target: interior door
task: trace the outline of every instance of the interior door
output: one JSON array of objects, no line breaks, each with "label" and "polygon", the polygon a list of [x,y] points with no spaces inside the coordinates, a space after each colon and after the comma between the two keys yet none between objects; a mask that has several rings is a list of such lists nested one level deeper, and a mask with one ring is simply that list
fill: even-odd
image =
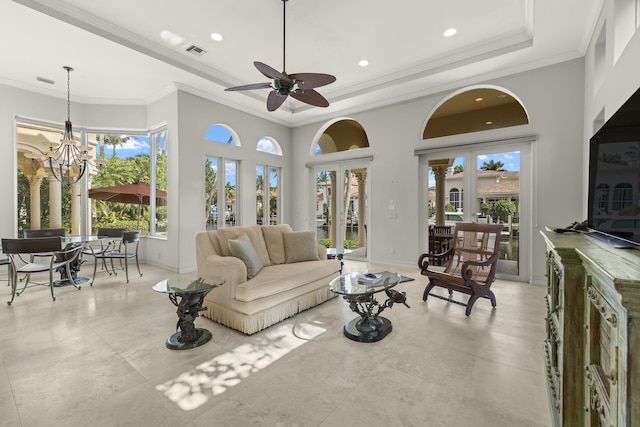
[{"label": "interior door", "polygon": [[323,165],[315,167],[313,171],[315,186],[315,210],[317,239],[332,248],[336,248],[337,253],[343,253],[345,258],[356,259],[367,259],[367,206],[368,182],[367,178],[368,164],[362,163],[351,163],[338,165]]},{"label": "interior door", "polygon": [[[454,226],[458,221],[471,222],[502,223],[504,227],[500,247],[500,258],[497,272],[500,277],[526,281],[530,270],[529,262],[522,262],[529,259],[528,255],[530,219],[528,214],[530,203],[528,160],[529,145],[525,143],[514,143],[491,146],[487,145],[480,149],[441,150],[425,155],[423,162],[427,171],[426,199],[425,224],[434,224],[437,210],[436,196],[438,192],[437,183],[444,186],[444,224]],[[428,227],[423,227],[424,235],[423,250],[428,250]],[[437,174],[445,174],[438,179]]]}]

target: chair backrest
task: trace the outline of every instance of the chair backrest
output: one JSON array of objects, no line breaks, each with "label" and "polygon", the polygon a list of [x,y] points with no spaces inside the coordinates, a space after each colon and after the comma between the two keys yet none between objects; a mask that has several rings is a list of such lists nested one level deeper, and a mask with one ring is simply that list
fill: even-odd
[{"label": "chair backrest", "polygon": [[472,279],[477,282],[492,282],[495,275],[501,235],[503,225],[497,224],[457,223],[454,229],[452,245],[452,254],[445,268],[445,272],[451,274],[460,276],[463,263],[466,261],[476,261],[483,262],[495,255],[495,262],[485,266],[475,266],[471,265],[470,268],[473,273]]},{"label": "chair backrest", "polygon": [[23,237],[26,239],[45,237],[64,236],[67,234],[64,228],[56,228],[54,229],[37,229],[23,230]]},{"label": "chair backrest", "polygon": [[139,241],[140,237],[140,231],[125,231],[123,235],[123,243],[126,244],[137,242]]},{"label": "chair backrest", "polygon": [[449,225],[440,226],[436,225],[430,225],[428,229],[429,234],[429,238],[433,240],[437,237],[451,237],[452,235],[452,227]]},{"label": "chair backrest", "polygon": [[61,250],[61,241],[60,237],[38,237],[40,238],[18,239],[2,239],[2,251],[6,254],[26,254],[46,252],[52,252]]},{"label": "chair backrest", "polygon": [[126,229],[122,228],[99,228],[97,232],[97,235],[101,237],[122,237],[126,231]]}]

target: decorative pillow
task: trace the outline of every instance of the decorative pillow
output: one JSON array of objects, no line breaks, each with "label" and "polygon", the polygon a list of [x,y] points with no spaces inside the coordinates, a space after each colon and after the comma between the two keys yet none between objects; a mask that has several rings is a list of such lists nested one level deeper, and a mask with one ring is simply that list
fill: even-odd
[{"label": "decorative pillow", "polygon": [[282,234],[288,232],[293,232],[290,226],[285,224],[279,225],[263,225],[261,228],[269,256],[272,265],[284,264],[286,261],[285,249]]},{"label": "decorative pillow", "polygon": [[283,233],[282,237],[283,237],[286,259],[286,263],[292,263],[306,261],[319,260],[318,249],[315,239],[314,231],[299,231],[297,232]]},{"label": "decorative pillow", "polygon": [[245,264],[247,268],[247,278],[250,279],[257,275],[263,267],[263,264],[260,259],[249,238],[246,234],[244,234],[237,239],[228,241],[229,249],[232,255],[242,260]]}]

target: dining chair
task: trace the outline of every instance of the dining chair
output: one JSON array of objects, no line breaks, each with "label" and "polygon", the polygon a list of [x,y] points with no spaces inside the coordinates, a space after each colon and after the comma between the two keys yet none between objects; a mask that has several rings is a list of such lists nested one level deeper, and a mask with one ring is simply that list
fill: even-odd
[{"label": "dining chair", "polygon": [[[54,228],[52,229],[27,229],[23,230],[23,238],[27,239],[45,237],[63,237],[67,234],[64,228]],[[50,252],[46,253],[33,254],[33,256],[48,257],[52,255]],[[33,259],[30,260],[33,261]]]},{"label": "dining chair", "polygon": [[[122,242],[122,238],[127,229],[123,228],[109,228],[103,227],[98,229],[96,235],[101,239],[98,241],[99,245],[96,243],[88,243],[86,247],[83,250],[83,255],[89,255],[94,257],[94,263],[98,263],[99,259],[95,256],[106,253],[119,248]],[[104,258],[102,259],[103,269],[106,270],[110,275],[113,274],[109,271]]]},{"label": "dining chair", "polygon": [[[70,284],[79,289],[74,280],[75,272],[71,270],[71,265],[80,255],[86,243],[78,243],[68,244],[62,250],[60,237],[40,237],[25,239],[2,239],[2,251],[9,256],[12,293],[11,299],[7,305],[11,305],[16,295],[20,296],[29,285],[31,274],[41,272],[49,272],[49,278],[48,283],[38,283],[32,282],[32,286],[38,285],[49,286],[52,298],[55,302],[53,273],[58,271],[61,275],[60,285]],[[44,253],[51,253],[49,261],[40,263],[35,261],[25,262],[21,255],[29,255],[29,260],[36,260],[31,255],[40,255]],[[27,275],[22,289],[17,293],[17,273],[23,273]]]},{"label": "dining chair", "polygon": [[103,261],[110,260],[112,272],[116,275],[115,267],[112,260],[119,260],[124,262],[124,268],[126,276],[126,282],[129,283],[128,272],[128,259],[135,258],[137,268],[140,276],[143,275],[140,270],[138,258],[138,248],[140,237],[140,231],[124,231],[121,241],[117,241],[120,246],[111,250],[101,253],[94,254],[96,261],[94,264],[94,270],[91,285],[92,287],[94,281],[98,262],[99,260]]}]

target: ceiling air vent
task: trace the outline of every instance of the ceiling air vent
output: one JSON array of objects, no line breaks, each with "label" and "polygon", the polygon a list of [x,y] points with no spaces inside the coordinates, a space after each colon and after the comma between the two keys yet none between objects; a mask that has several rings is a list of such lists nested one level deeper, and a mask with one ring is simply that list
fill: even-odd
[{"label": "ceiling air vent", "polygon": [[38,81],[52,85],[55,84],[55,81],[43,77],[37,76],[36,79]]},{"label": "ceiling air vent", "polygon": [[192,45],[187,48],[186,47],[186,51],[196,56],[201,56],[207,52],[202,48],[195,45]]}]

